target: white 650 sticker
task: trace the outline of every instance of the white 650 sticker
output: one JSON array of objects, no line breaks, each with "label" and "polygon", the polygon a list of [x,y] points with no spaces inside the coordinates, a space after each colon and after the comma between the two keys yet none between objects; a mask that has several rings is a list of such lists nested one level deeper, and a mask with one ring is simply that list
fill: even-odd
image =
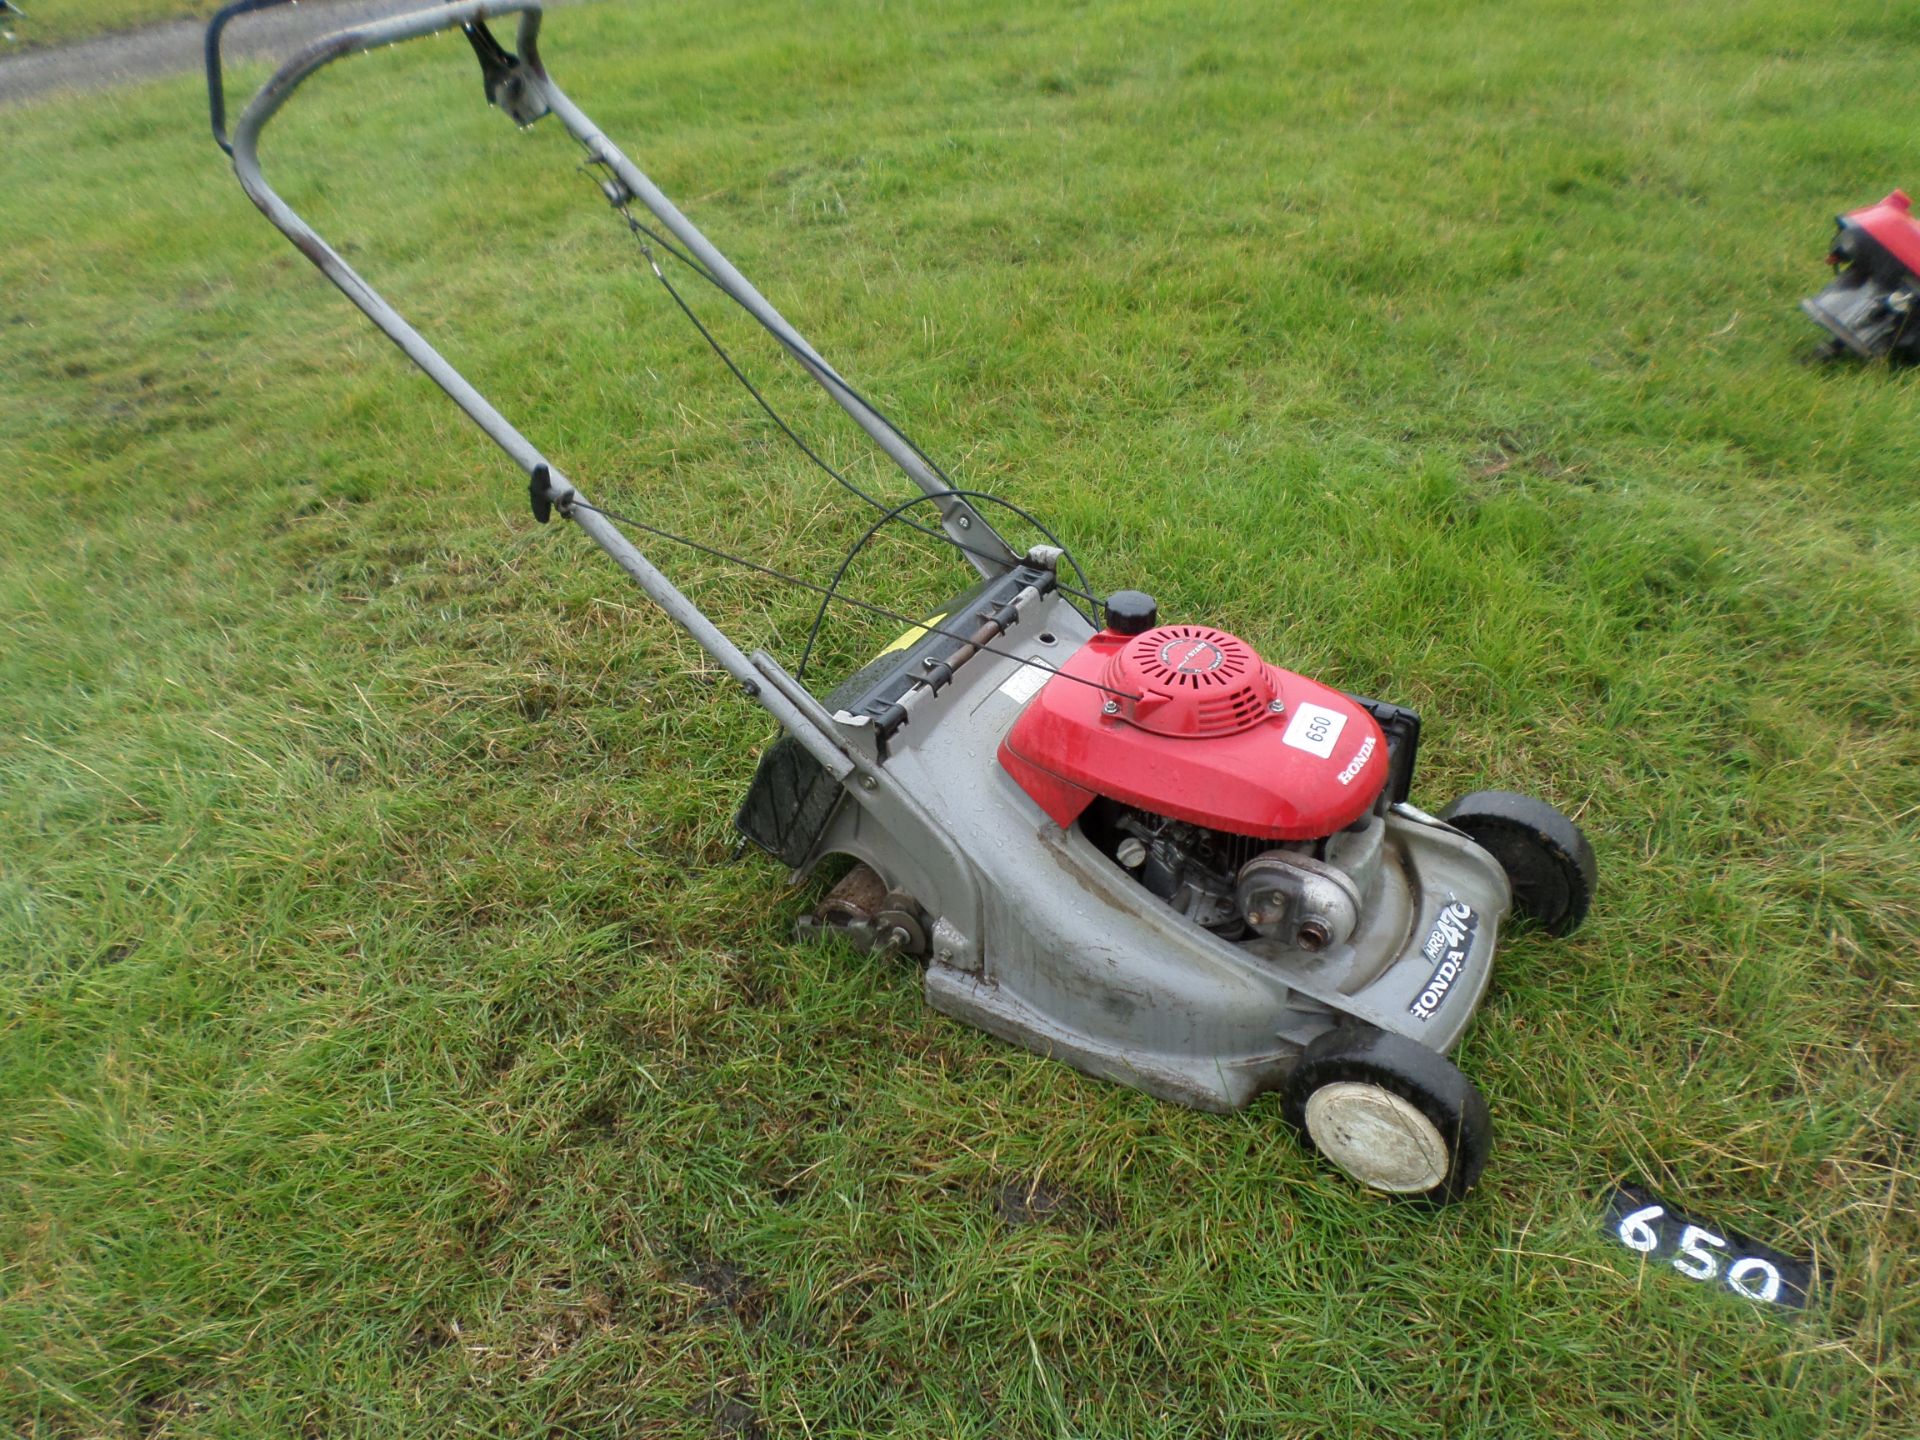
[{"label": "white 650 sticker", "polygon": [[1297,707],[1282,736],[1283,743],[1325,759],[1330,757],[1348,718],[1336,710],[1304,702]]}]

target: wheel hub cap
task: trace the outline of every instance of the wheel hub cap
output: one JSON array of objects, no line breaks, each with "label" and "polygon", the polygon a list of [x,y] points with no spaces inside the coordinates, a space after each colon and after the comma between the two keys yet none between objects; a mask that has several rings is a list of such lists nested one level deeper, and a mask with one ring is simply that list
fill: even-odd
[{"label": "wheel hub cap", "polygon": [[1333,1163],[1370,1188],[1391,1193],[1424,1193],[1443,1184],[1451,1164],[1446,1140],[1430,1119],[1413,1104],[1377,1085],[1350,1081],[1332,1083],[1315,1090],[1307,1100],[1305,1122],[1315,1146]]}]

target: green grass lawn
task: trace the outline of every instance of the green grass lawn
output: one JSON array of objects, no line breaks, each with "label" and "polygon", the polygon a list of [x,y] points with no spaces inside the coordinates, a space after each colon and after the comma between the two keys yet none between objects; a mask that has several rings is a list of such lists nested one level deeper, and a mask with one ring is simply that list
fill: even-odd
[{"label": "green grass lawn", "polygon": [[87,38],[93,35],[182,19],[210,17],[225,0],[20,0],[21,18],[10,19],[4,27],[13,33],[12,47],[0,42],[0,57],[10,48],[29,48]]},{"label": "green grass lawn", "polygon": [[[1166,616],[1225,624],[1283,664],[1423,711],[1422,804],[1485,784],[1539,792],[1581,818],[1603,867],[1595,914],[1570,942],[1516,935],[1459,1061],[1490,1098],[1499,1138],[1482,1188],[1438,1217],[1378,1203],[1313,1164],[1266,1101],[1231,1119],[1184,1112],[1012,1049],[925,1010],[910,966],[788,939],[815,890],[732,848],[730,816],[769,724],[570,527],[532,525],[519,476],[252,210],[209,142],[193,78],[13,112],[0,165],[0,467],[12,493],[0,551],[0,1432],[32,1436],[827,1436],[1910,1437],[1920,1410],[1916,812],[1920,749],[1920,384],[1911,374],[1806,363],[1818,336],[1793,303],[1820,285],[1831,214],[1912,184],[1910,14],[1805,1],[1475,7],[878,5],[684,7],[649,1],[560,13],[545,48],[555,75],[826,352],[956,474],[1046,515],[1106,588],[1151,588]],[[673,311],[549,124],[522,135],[484,108],[467,48],[451,38],[336,66],[275,127],[269,173],[591,495],[773,564],[821,575],[867,521],[786,446]],[[1822,1259],[1825,1289],[1803,1321],[1783,1321],[1610,1246],[1595,1217],[1613,1179],[1640,1178],[1700,1215]],[[662,554],[673,575],[741,637],[796,659],[810,604],[703,556]],[[797,373],[697,286],[688,293],[795,423],[862,477],[904,494]],[[903,608],[939,601],[967,572],[922,543],[892,537],[857,567],[858,593]],[[897,626],[842,617],[828,659],[843,668]]]}]

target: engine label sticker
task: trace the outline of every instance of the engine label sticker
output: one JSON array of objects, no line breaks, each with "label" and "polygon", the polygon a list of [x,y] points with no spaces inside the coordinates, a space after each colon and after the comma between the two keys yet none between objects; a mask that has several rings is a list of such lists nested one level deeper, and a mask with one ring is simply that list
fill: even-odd
[{"label": "engine label sticker", "polygon": [[997,688],[1000,693],[1023,705],[1035,695],[1055,673],[1045,666],[1022,664]]},{"label": "engine label sticker", "polygon": [[1347,717],[1338,711],[1303,702],[1295,710],[1282,737],[1283,743],[1325,759],[1329,759],[1347,721]]},{"label": "engine label sticker", "polygon": [[1465,903],[1453,898],[1440,912],[1422,948],[1423,955],[1435,964],[1433,975],[1408,1007],[1409,1013],[1423,1022],[1431,1018],[1443,1004],[1455,983],[1464,972],[1477,928],[1477,913]]}]

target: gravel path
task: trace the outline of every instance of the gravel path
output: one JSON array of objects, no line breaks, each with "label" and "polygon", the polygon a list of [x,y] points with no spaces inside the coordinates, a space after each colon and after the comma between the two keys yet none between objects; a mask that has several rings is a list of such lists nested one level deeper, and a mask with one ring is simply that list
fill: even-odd
[{"label": "gravel path", "polygon": [[[11,54],[0,51],[0,108],[58,93],[93,90],[201,69],[206,22],[189,19]],[[307,39],[368,20],[427,7],[428,0],[306,0],[299,4],[240,16],[228,25],[222,50],[229,63],[235,60],[284,58]],[[245,95],[229,98],[230,109],[245,101]]]}]

